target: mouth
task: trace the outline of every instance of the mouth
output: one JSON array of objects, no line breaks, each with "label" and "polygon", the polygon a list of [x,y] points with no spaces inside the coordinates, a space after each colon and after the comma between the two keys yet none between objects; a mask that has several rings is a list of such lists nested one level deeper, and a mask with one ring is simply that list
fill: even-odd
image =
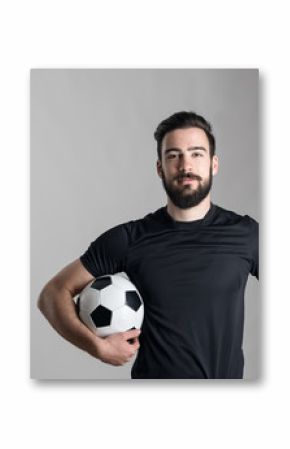
[{"label": "mouth", "polygon": [[178,183],[182,185],[189,185],[193,183],[194,181],[198,181],[197,180],[195,177],[194,179],[189,177],[183,177],[185,178],[178,179]]},{"label": "mouth", "polygon": [[184,178],[180,180],[179,183],[183,185],[190,184],[191,184],[195,181],[192,179],[188,178]]}]

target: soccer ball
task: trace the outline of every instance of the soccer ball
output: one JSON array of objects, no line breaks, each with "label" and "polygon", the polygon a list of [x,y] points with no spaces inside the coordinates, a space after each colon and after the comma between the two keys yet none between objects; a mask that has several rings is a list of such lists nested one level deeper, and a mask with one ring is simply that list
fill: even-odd
[{"label": "soccer ball", "polygon": [[142,299],[134,284],[131,282],[126,274],[122,272],[112,275],[106,275],[98,277],[84,288],[77,299],[76,304],[78,314],[82,322],[95,333],[98,337],[105,337],[117,332],[122,332],[136,328],[140,328],[143,321],[144,313],[144,307]]}]

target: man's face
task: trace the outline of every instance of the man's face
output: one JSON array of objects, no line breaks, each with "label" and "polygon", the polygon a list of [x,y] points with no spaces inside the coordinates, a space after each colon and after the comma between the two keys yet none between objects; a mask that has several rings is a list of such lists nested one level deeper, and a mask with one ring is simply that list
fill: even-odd
[{"label": "man's face", "polygon": [[211,160],[209,149],[209,142],[206,134],[202,129],[193,127],[192,128],[178,129],[168,132],[163,138],[161,150],[161,161],[157,160],[157,171],[162,180],[163,186],[168,196],[174,205],[182,209],[186,209],[197,205],[208,195],[212,185],[212,177],[217,173],[218,167],[218,160],[216,154]]}]

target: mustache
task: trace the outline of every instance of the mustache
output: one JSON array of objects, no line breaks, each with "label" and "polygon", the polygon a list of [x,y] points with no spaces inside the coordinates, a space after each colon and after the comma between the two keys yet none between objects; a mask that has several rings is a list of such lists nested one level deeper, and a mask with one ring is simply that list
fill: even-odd
[{"label": "mustache", "polygon": [[180,180],[184,179],[188,179],[197,180],[201,181],[203,179],[200,176],[192,174],[190,171],[189,173],[185,173],[180,175],[176,177],[176,180],[180,181]]}]

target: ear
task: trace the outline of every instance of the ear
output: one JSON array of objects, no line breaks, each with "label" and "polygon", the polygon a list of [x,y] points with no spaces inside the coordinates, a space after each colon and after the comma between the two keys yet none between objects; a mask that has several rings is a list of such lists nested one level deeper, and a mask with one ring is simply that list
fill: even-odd
[{"label": "ear", "polygon": [[160,160],[158,158],[156,166],[158,175],[161,179],[162,177],[162,165]]},{"label": "ear", "polygon": [[219,160],[217,155],[214,155],[212,161],[212,173],[214,177],[218,172],[219,166]]}]

